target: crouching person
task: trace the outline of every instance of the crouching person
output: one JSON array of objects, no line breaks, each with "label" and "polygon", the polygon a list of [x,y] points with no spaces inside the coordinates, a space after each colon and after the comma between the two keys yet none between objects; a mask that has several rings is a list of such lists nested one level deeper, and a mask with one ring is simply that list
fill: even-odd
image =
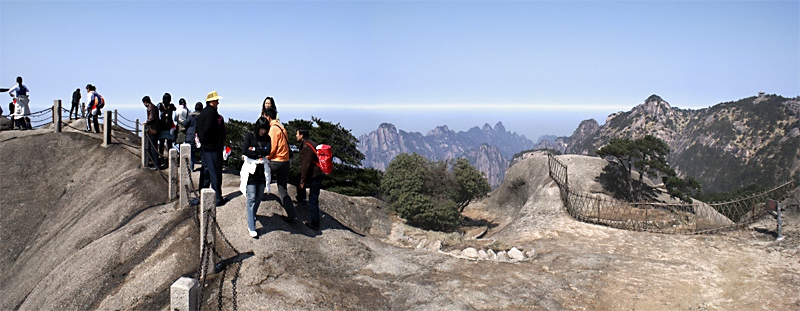
[{"label": "crouching person", "polygon": [[320,218],[319,199],[320,191],[324,175],[318,164],[319,160],[317,156],[314,142],[309,139],[309,133],[308,129],[304,127],[299,127],[296,132],[296,137],[297,141],[302,143],[300,154],[300,165],[301,177],[299,187],[303,191],[309,188],[308,204],[310,221],[304,223],[314,231],[320,231]]},{"label": "crouching person", "polygon": [[270,138],[268,134],[269,124],[265,119],[259,119],[255,124],[253,132],[247,133],[244,137],[242,145],[243,163],[240,173],[241,178],[240,191],[246,195],[247,223],[249,233],[251,237],[256,238],[258,237],[255,226],[255,218],[264,193],[268,180],[265,173],[265,164],[269,162],[265,157],[270,154],[271,147]]}]

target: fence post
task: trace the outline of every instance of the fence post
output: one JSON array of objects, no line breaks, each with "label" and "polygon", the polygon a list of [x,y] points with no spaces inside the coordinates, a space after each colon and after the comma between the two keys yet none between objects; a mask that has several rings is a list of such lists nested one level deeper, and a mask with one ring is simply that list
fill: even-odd
[{"label": "fence post", "polygon": [[61,125],[62,111],[61,109],[62,105],[62,101],[59,99],[54,101],[53,116],[53,120],[54,124],[55,132],[58,133],[62,132],[62,123]]},{"label": "fence post", "polygon": [[[205,255],[210,259],[208,263],[212,268],[216,266],[216,259],[211,252],[214,247],[214,234],[208,234],[209,228],[207,227],[213,227],[211,222],[215,221],[216,211],[216,195],[214,189],[206,188],[201,190],[200,233],[200,247],[201,261],[202,265],[206,264],[203,260],[202,256]],[[201,266],[201,274],[200,279],[205,279],[206,275],[206,266]],[[205,254],[203,250],[208,247],[212,249],[207,249]]]},{"label": "fence post", "polygon": [[114,112],[114,120],[113,118],[114,122],[114,126],[119,126],[118,123],[118,110],[115,109]]},{"label": "fence post", "polygon": [[[147,168],[147,166],[148,162],[146,149],[147,145],[147,140],[149,139],[149,135],[146,134],[147,128],[146,124],[145,127],[145,132],[142,136],[141,141],[141,154],[142,168]],[[138,124],[137,122],[137,126],[138,128]]]},{"label": "fence post", "polygon": [[86,116],[85,114],[86,112],[86,103],[84,102],[82,103],[81,104],[81,117],[83,120]]},{"label": "fence post", "polygon": [[138,136],[139,134],[139,121],[138,117],[135,121],[135,135]]},{"label": "fence post", "polygon": [[110,145],[111,141],[111,112],[106,110],[104,118],[103,131],[103,142],[102,146],[104,147],[108,147]]},{"label": "fence post", "polygon": [[199,282],[193,278],[181,277],[170,286],[170,310],[181,311],[192,311],[199,310]]},{"label": "fence post", "polygon": [[185,207],[189,206],[188,196],[189,186],[191,178],[191,172],[193,169],[191,161],[191,145],[184,143],[180,145],[180,163],[179,167],[181,168],[179,178],[179,190],[180,206]]},{"label": "fence post", "polygon": [[168,153],[169,155],[169,178],[168,193],[168,197],[170,201],[178,198],[178,173],[179,165],[178,152],[175,148],[170,148]]}]

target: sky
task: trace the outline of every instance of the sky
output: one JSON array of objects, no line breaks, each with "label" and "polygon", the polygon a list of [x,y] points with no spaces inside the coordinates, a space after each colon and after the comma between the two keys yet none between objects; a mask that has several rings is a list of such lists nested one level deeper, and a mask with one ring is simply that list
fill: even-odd
[{"label": "sky", "polygon": [[442,124],[456,131],[502,122],[506,129],[536,141],[540,135],[570,136],[581,120],[593,118],[602,124],[610,113],[629,110],[655,93],[675,107],[697,109],[756,95],[759,91],[790,97],[800,96],[800,1],[289,1],[0,1],[0,87],[12,87],[19,75],[30,91],[32,111],[45,109],[57,99],[69,102],[73,91],[91,82],[106,99],[108,109],[118,109],[126,119],[146,118],[141,99],[145,94],[156,100],[169,91],[174,102],[183,97],[191,104],[202,100],[213,89],[223,96],[218,111],[227,118],[255,121],[265,96],[275,97],[281,121],[317,117],[349,128],[356,137],[376,129],[383,122],[393,123],[398,129],[424,133]]}]

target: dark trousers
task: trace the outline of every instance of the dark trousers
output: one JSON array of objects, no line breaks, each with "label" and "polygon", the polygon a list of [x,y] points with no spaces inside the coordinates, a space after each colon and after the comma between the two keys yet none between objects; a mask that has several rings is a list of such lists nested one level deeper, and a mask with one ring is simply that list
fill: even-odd
[{"label": "dark trousers", "polygon": [[280,162],[270,161],[269,165],[271,172],[272,180],[276,181],[278,188],[278,193],[281,204],[286,212],[288,217],[291,219],[297,219],[297,213],[293,203],[287,192],[287,181],[288,183],[290,165],[289,162]]},{"label": "dark trousers", "polygon": [[320,225],[320,219],[319,198],[322,182],[324,178],[324,174],[312,179],[311,184],[306,186],[310,189],[309,192],[308,204],[309,210],[309,215],[311,223],[318,228]]},{"label": "dark trousers", "polygon": [[213,151],[203,150],[202,161],[204,169],[207,171],[208,180],[212,189],[216,192],[216,200],[217,206],[221,204],[223,200],[221,187],[222,181],[222,151]]},{"label": "dark trousers", "polygon": [[157,153],[156,147],[155,145],[156,139],[156,135],[154,134],[146,134],[147,138],[150,141],[146,142],[145,147],[148,148],[148,152],[150,159],[155,167],[160,167],[160,159]]},{"label": "dark trousers", "polygon": [[79,119],[79,103],[75,102],[72,102],[71,108],[70,111],[70,120],[72,120],[73,112],[74,110],[74,115],[76,120]]}]

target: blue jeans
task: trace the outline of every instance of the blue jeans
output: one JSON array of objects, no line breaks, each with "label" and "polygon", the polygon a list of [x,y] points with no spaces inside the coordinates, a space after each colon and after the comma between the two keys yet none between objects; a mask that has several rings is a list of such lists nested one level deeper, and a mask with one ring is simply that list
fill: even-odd
[{"label": "blue jeans", "polygon": [[259,183],[257,184],[248,184],[246,187],[246,195],[247,221],[248,229],[251,231],[255,231],[255,217],[257,212],[264,193],[265,185],[264,183]]},{"label": "blue jeans", "polygon": [[312,224],[318,227],[320,226],[320,218],[319,199],[320,191],[324,175],[320,175],[319,177],[313,178],[311,183],[312,184],[308,185],[309,190],[309,194],[308,203],[310,220]]}]

